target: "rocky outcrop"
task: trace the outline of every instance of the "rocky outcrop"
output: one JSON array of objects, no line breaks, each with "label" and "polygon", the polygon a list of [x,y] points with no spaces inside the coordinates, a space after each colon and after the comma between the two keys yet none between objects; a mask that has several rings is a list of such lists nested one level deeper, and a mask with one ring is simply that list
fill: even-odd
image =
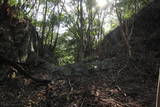
[{"label": "rocky outcrop", "polygon": [[28,21],[24,19],[20,20],[16,19],[15,20],[9,19],[7,20],[5,20],[1,21],[0,26],[0,56],[10,60],[10,61],[17,62],[25,62],[28,56],[33,49],[36,49],[34,48],[32,43],[34,42],[33,39],[36,35],[32,32],[36,32],[37,31],[33,31],[33,26]]},{"label": "rocky outcrop", "polygon": [[[159,57],[160,50],[159,47],[160,35],[159,37],[160,25],[160,1],[154,1],[137,13],[135,16],[128,20],[130,22],[132,22],[128,25],[128,29],[131,30],[131,24],[133,24],[133,32],[130,39],[128,40],[131,47],[131,52],[132,50],[133,57],[140,58],[148,58],[148,54],[150,57],[150,55],[155,58]],[[107,35],[106,36],[101,46],[100,52],[102,57],[111,57],[115,56],[122,55],[122,53],[127,54],[128,52],[128,50],[122,34],[121,27],[123,28],[124,27],[124,23],[123,25],[118,27]]]},{"label": "rocky outcrop", "polygon": [[159,59],[160,57],[160,47],[159,49],[160,41],[160,15],[160,1],[154,1],[140,11],[130,19],[127,21],[131,21],[129,25],[128,24],[128,29],[131,29],[131,24],[133,28],[132,34],[129,40],[128,41],[132,55],[133,56],[129,57],[129,50],[123,37],[123,34],[121,30],[124,26],[125,25],[119,26],[114,30],[107,35],[106,36],[102,43],[101,47],[100,52],[101,53],[99,57],[102,59],[116,57],[116,59],[119,59],[119,63],[123,61],[125,62],[122,64],[130,64],[130,60],[131,61],[133,65],[134,62],[135,67],[139,67],[138,68],[135,72],[139,70],[140,71],[147,74],[149,78],[157,82],[159,65],[160,61]]}]

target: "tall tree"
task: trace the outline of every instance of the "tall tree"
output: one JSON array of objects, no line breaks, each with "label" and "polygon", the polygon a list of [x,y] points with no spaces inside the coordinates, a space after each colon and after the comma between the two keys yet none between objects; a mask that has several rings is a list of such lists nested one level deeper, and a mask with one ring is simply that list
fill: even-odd
[{"label": "tall tree", "polygon": [[42,30],[41,39],[41,48],[43,48],[43,44],[45,35],[46,23],[47,12],[48,4],[47,5],[48,1],[49,0],[46,0],[45,3],[44,11],[43,20]]}]

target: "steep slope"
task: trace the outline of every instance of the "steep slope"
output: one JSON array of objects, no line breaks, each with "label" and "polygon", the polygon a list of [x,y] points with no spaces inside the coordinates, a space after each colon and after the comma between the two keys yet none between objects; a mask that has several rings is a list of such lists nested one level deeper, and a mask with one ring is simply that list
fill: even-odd
[{"label": "steep slope", "polygon": [[[123,25],[118,27],[107,35],[103,41],[102,45],[101,54],[103,54],[104,57],[110,57],[115,56],[119,54],[119,52],[126,52],[128,51],[126,47],[126,44],[123,37],[122,30],[126,30],[125,29],[124,27],[128,27],[129,33],[131,33],[129,41],[129,43],[131,46],[131,50],[133,54],[133,57],[137,56],[137,57],[141,58],[142,56],[146,56],[150,54],[150,52],[152,52],[152,56],[157,57],[158,57],[159,50],[160,51],[158,47],[159,45],[160,35],[159,37],[160,25],[160,2],[158,1],[156,1],[149,4],[149,5],[144,8],[133,17],[127,21]],[[153,51],[155,52],[153,56]],[[122,49],[125,47],[126,49]],[[136,53],[138,54],[140,55],[136,55]],[[130,35],[125,35],[128,36]],[[132,33],[131,31],[132,29]]]},{"label": "steep slope", "polygon": [[[160,1],[154,1],[144,8],[139,12],[132,18],[127,21],[130,23],[125,23],[121,26],[118,27],[107,35],[103,41],[102,46],[101,44],[100,55],[101,59],[106,58],[116,57],[122,59],[125,57],[125,58],[131,59],[135,61],[136,61],[137,65],[142,65],[141,67],[145,69],[146,67],[147,69],[143,71],[146,72],[153,74],[151,75],[157,74],[157,69],[160,56],[160,47],[159,49],[160,41]],[[130,58],[128,54],[129,50],[128,48],[122,32],[125,30],[125,27],[128,27],[128,31],[129,31],[128,35],[125,35],[128,40],[127,40],[130,46],[130,48],[132,55]]]}]

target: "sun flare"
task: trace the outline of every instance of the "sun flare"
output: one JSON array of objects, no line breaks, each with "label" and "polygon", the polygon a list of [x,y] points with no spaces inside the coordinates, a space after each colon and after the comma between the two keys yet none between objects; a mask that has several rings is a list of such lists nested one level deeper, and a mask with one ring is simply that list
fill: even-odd
[{"label": "sun flare", "polygon": [[105,0],[96,0],[97,4],[98,7],[103,8],[107,3],[107,1]]}]

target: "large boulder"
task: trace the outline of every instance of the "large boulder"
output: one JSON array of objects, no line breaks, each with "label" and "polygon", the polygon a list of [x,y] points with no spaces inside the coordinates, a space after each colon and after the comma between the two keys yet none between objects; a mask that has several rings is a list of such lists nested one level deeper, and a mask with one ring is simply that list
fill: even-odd
[{"label": "large boulder", "polygon": [[11,23],[7,20],[0,23],[0,55],[12,61],[25,61],[27,57],[27,54],[29,50],[29,44],[30,36],[28,32],[29,32],[29,27],[27,23],[22,23],[17,21],[19,20],[17,20],[16,19],[17,23],[16,25]]},{"label": "large boulder", "polygon": [[[154,1],[140,11],[134,16],[130,19],[128,21],[128,28],[130,31],[133,26],[133,31],[130,39],[129,40],[129,45],[131,46],[131,50],[133,57],[140,58],[147,58],[151,53],[151,56],[156,57],[158,57],[160,52],[159,46],[160,42],[159,29],[160,31],[160,1],[157,0],[156,2],[156,0]],[[121,25],[123,26],[118,26],[115,30],[111,31],[104,39],[101,45],[100,53],[101,53],[100,57],[109,57],[118,56],[124,54],[128,54],[128,49],[126,45],[126,41],[124,40],[123,35],[121,28],[121,27],[123,28],[125,24]]]},{"label": "large boulder", "polygon": [[11,6],[10,5],[6,3],[7,1],[2,4],[0,6],[0,56],[1,58],[9,60],[13,62],[25,62],[27,59],[30,52],[33,51],[37,53],[38,45],[38,39],[36,30],[34,26],[32,25],[30,20],[28,19],[30,18],[20,16],[20,12],[19,7]]},{"label": "large boulder", "polygon": [[121,25],[123,26],[118,26],[115,30],[111,31],[104,39],[101,45],[100,54],[99,56],[102,60],[106,58],[111,58],[116,57],[117,61],[118,62],[122,65],[130,66],[131,65],[135,67],[136,68],[135,72],[136,72],[140,71],[144,73],[148,79],[155,81],[153,82],[157,81],[158,75],[158,67],[160,60],[160,47],[159,49],[160,41],[160,1],[153,1],[153,2],[138,12],[138,13],[128,20],[129,24],[128,23],[128,28],[130,31],[132,27],[132,34],[128,42],[130,46],[131,53],[131,57],[129,57],[129,50],[123,37],[123,34],[121,30],[124,26],[124,24]]}]

